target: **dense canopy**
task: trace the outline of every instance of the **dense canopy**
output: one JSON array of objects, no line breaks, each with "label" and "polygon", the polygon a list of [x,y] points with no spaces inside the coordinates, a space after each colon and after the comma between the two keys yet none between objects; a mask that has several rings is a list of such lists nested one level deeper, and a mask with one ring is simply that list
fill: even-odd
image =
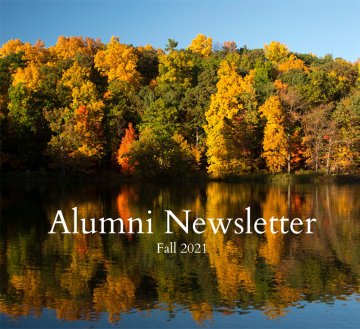
[{"label": "dense canopy", "polygon": [[350,172],[358,170],[360,157],[360,92],[359,61],[353,63],[327,55],[321,58],[315,55],[294,53],[284,44],[274,41],[260,49],[239,48],[233,40],[224,42],[223,47],[213,46],[211,37],[198,34],[187,49],[177,49],[178,43],[173,39],[164,40],[164,50],[150,46],[136,47],[122,43],[119,37],[112,37],[108,44],[104,44],[98,39],[60,36],[55,46],[47,48],[40,39],[33,45],[16,40],[10,40],[0,48],[0,81],[1,159],[2,171],[41,170],[66,173],[70,172],[93,173],[103,170],[114,170],[126,175],[149,177],[161,175],[182,176],[207,171],[211,177],[220,178],[256,172],[293,172],[303,169]]}]

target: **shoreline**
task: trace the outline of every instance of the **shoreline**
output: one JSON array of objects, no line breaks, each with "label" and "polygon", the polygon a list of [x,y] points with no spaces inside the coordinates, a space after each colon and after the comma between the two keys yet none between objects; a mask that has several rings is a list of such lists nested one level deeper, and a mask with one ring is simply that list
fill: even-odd
[{"label": "shoreline", "polygon": [[129,177],[116,172],[101,172],[96,174],[86,175],[81,175],[72,173],[66,176],[55,173],[42,173],[38,171],[28,171],[24,172],[16,172],[0,173],[0,182],[15,182],[19,181],[34,182],[94,182],[117,182],[121,183],[126,182],[183,182],[187,181],[218,182],[232,182],[230,183],[243,182],[272,183],[347,183],[351,182],[360,183],[360,174],[338,174],[326,175],[323,173],[316,174],[312,172],[305,173],[283,174],[271,174],[257,173],[245,175],[231,176],[224,178],[212,178],[203,172],[197,175],[190,175],[182,177],[161,176],[151,177]]}]

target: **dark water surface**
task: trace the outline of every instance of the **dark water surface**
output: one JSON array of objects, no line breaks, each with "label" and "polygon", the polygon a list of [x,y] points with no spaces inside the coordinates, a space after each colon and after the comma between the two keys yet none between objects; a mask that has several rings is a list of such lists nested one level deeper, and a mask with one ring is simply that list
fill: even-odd
[{"label": "dark water surface", "polygon": [[[1,184],[1,290],[0,294],[1,328],[104,328],[116,326],[128,328],[149,327],[207,327],[302,328],[306,327],[327,328],[359,327],[360,319],[360,184],[287,185],[213,182],[212,183],[139,183],[115,184],[58,183],[46,184],[35,183]],[[101,231],[99,218],[124,218],[124,230],[129,231],[128,218],[142,218],[143,232],[149,231],[147,219],[152,218],[152,234],[60,234],[60,224],[55,229],[56,234],[49,234],[58,210],[62,210],[69,230],[74,231],[73,207],[77,207],[79,233],[82,228],[81,218],[86,218],[86,229],[91,230],[90,218],[95,218],[96,230]],[[273,217],[282,218],[318,219],[311,227],[313,234],[305,234],[307,225],[301,234],[281,234],[281,222],[275,222],[274,228],[279,234],[272,234],[268,224],[264,234],[254,233],[253,224],[258,217],[268,221]],[[214,234],[209,218],[244,218],[244,230],[248,229],[246,218],[246,207],[251,207],[251,234],[235,234],[233,220],[226,234],[220,232]],[[175,234],[165,234],[167,227],[165,210],[171,210],[185,225],[185,210],[190,210],[188,235],[173,220],[171,229]],[[157,253],[157,242],[168,246],[176,241],[177,253]],[[196,227],[204,234],[196,234],[191,224],[198,217],[206,219],[206,225]],[[194,245],[202,253],[181,253],[183,243],[187,245],[190,252]],[[290,230],[287,223],[283,229]],[[111,231],[107,222],[106,231]]]}]

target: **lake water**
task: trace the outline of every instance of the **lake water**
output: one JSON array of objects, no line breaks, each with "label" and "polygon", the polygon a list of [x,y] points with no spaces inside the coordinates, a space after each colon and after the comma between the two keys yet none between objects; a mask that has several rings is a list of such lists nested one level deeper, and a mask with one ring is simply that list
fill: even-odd
[{"label": "lake water", "polygon": [[[302,328],[306,327],[327,328],[358,327],[360,322],[360,184],[295,184],[289,185],[215,182],[129,183],[23,183],[11,184],[4,182],[1,189],[1,279],[0,308],[1,328],[105,328],[117,325],[127,328],[149,327],[194,328],[205,327]],[[128,218],[141,218],[144,234],[60,234],[62,225],[56,225],[54,234],[48,234],[60,209],[70,232],[74,231],[74,207],[77,207],[78,231],[81,232],[81,217],[86,219],[86,229],[91,230],[90,218],[95,218],[95,230],[101,231],[99,218],[124,218],[124,231],[130,231]],[[274,222],[273,230],[278,234],[272,234],[268,224],[264,234],[254,233],[253,224],[257,218],[283,218],[317,219],[311,225],[312,234],[306,234],[307,226],[303,226],[303,232],[282,234],[280,221]],[[172,234],[167,234],[167,214],[165,210],[171,210],[185,226],[186,210],[190,210],[188,235],[170,216]],[[208,218],[214,218],[217,227],[217,218],[233,218],[226,234],[219,232],[215,234]],[[196,218],[203,218],[207,224],[196,227],[205,233],[195,234],[192,224]],[[235,218],[243,218],[243,234],[235,234]],[[176,253],[166,253],[157,245],[170,246],[170,242],[176,243]],[[250,206],[252,234],[247,234],[247,210]],[[148,221],[150,217],[153,234],[148,234]],[[288,231],[290,227],[286,222],[282,230]],[[105,227],[108,233],[111,228],[107,220]],[[115,232],[119,232],[119,225],[114,225]],[[137,223],[133,231],[140,229]]]}]

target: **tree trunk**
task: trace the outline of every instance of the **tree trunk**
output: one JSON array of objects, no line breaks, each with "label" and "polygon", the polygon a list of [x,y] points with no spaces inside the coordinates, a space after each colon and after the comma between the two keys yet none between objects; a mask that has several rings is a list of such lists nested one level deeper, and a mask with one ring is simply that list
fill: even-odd
[{"label": "tree trunk", "polygon": [[288,217],[290,221],[291,213],[291,192],[290,185],[288,182]]},{"label": "tree trunk", "polygon": [[327,158],[327,164],[326,175],[329,175],[330,158],[332,143],[331,138],[329,141],[329,146]]},{"label": "tree trunk", "polygon": [[290,150],[290,112],[288,115],[288,174],[290,174],[290,159],[291,155]]}]

